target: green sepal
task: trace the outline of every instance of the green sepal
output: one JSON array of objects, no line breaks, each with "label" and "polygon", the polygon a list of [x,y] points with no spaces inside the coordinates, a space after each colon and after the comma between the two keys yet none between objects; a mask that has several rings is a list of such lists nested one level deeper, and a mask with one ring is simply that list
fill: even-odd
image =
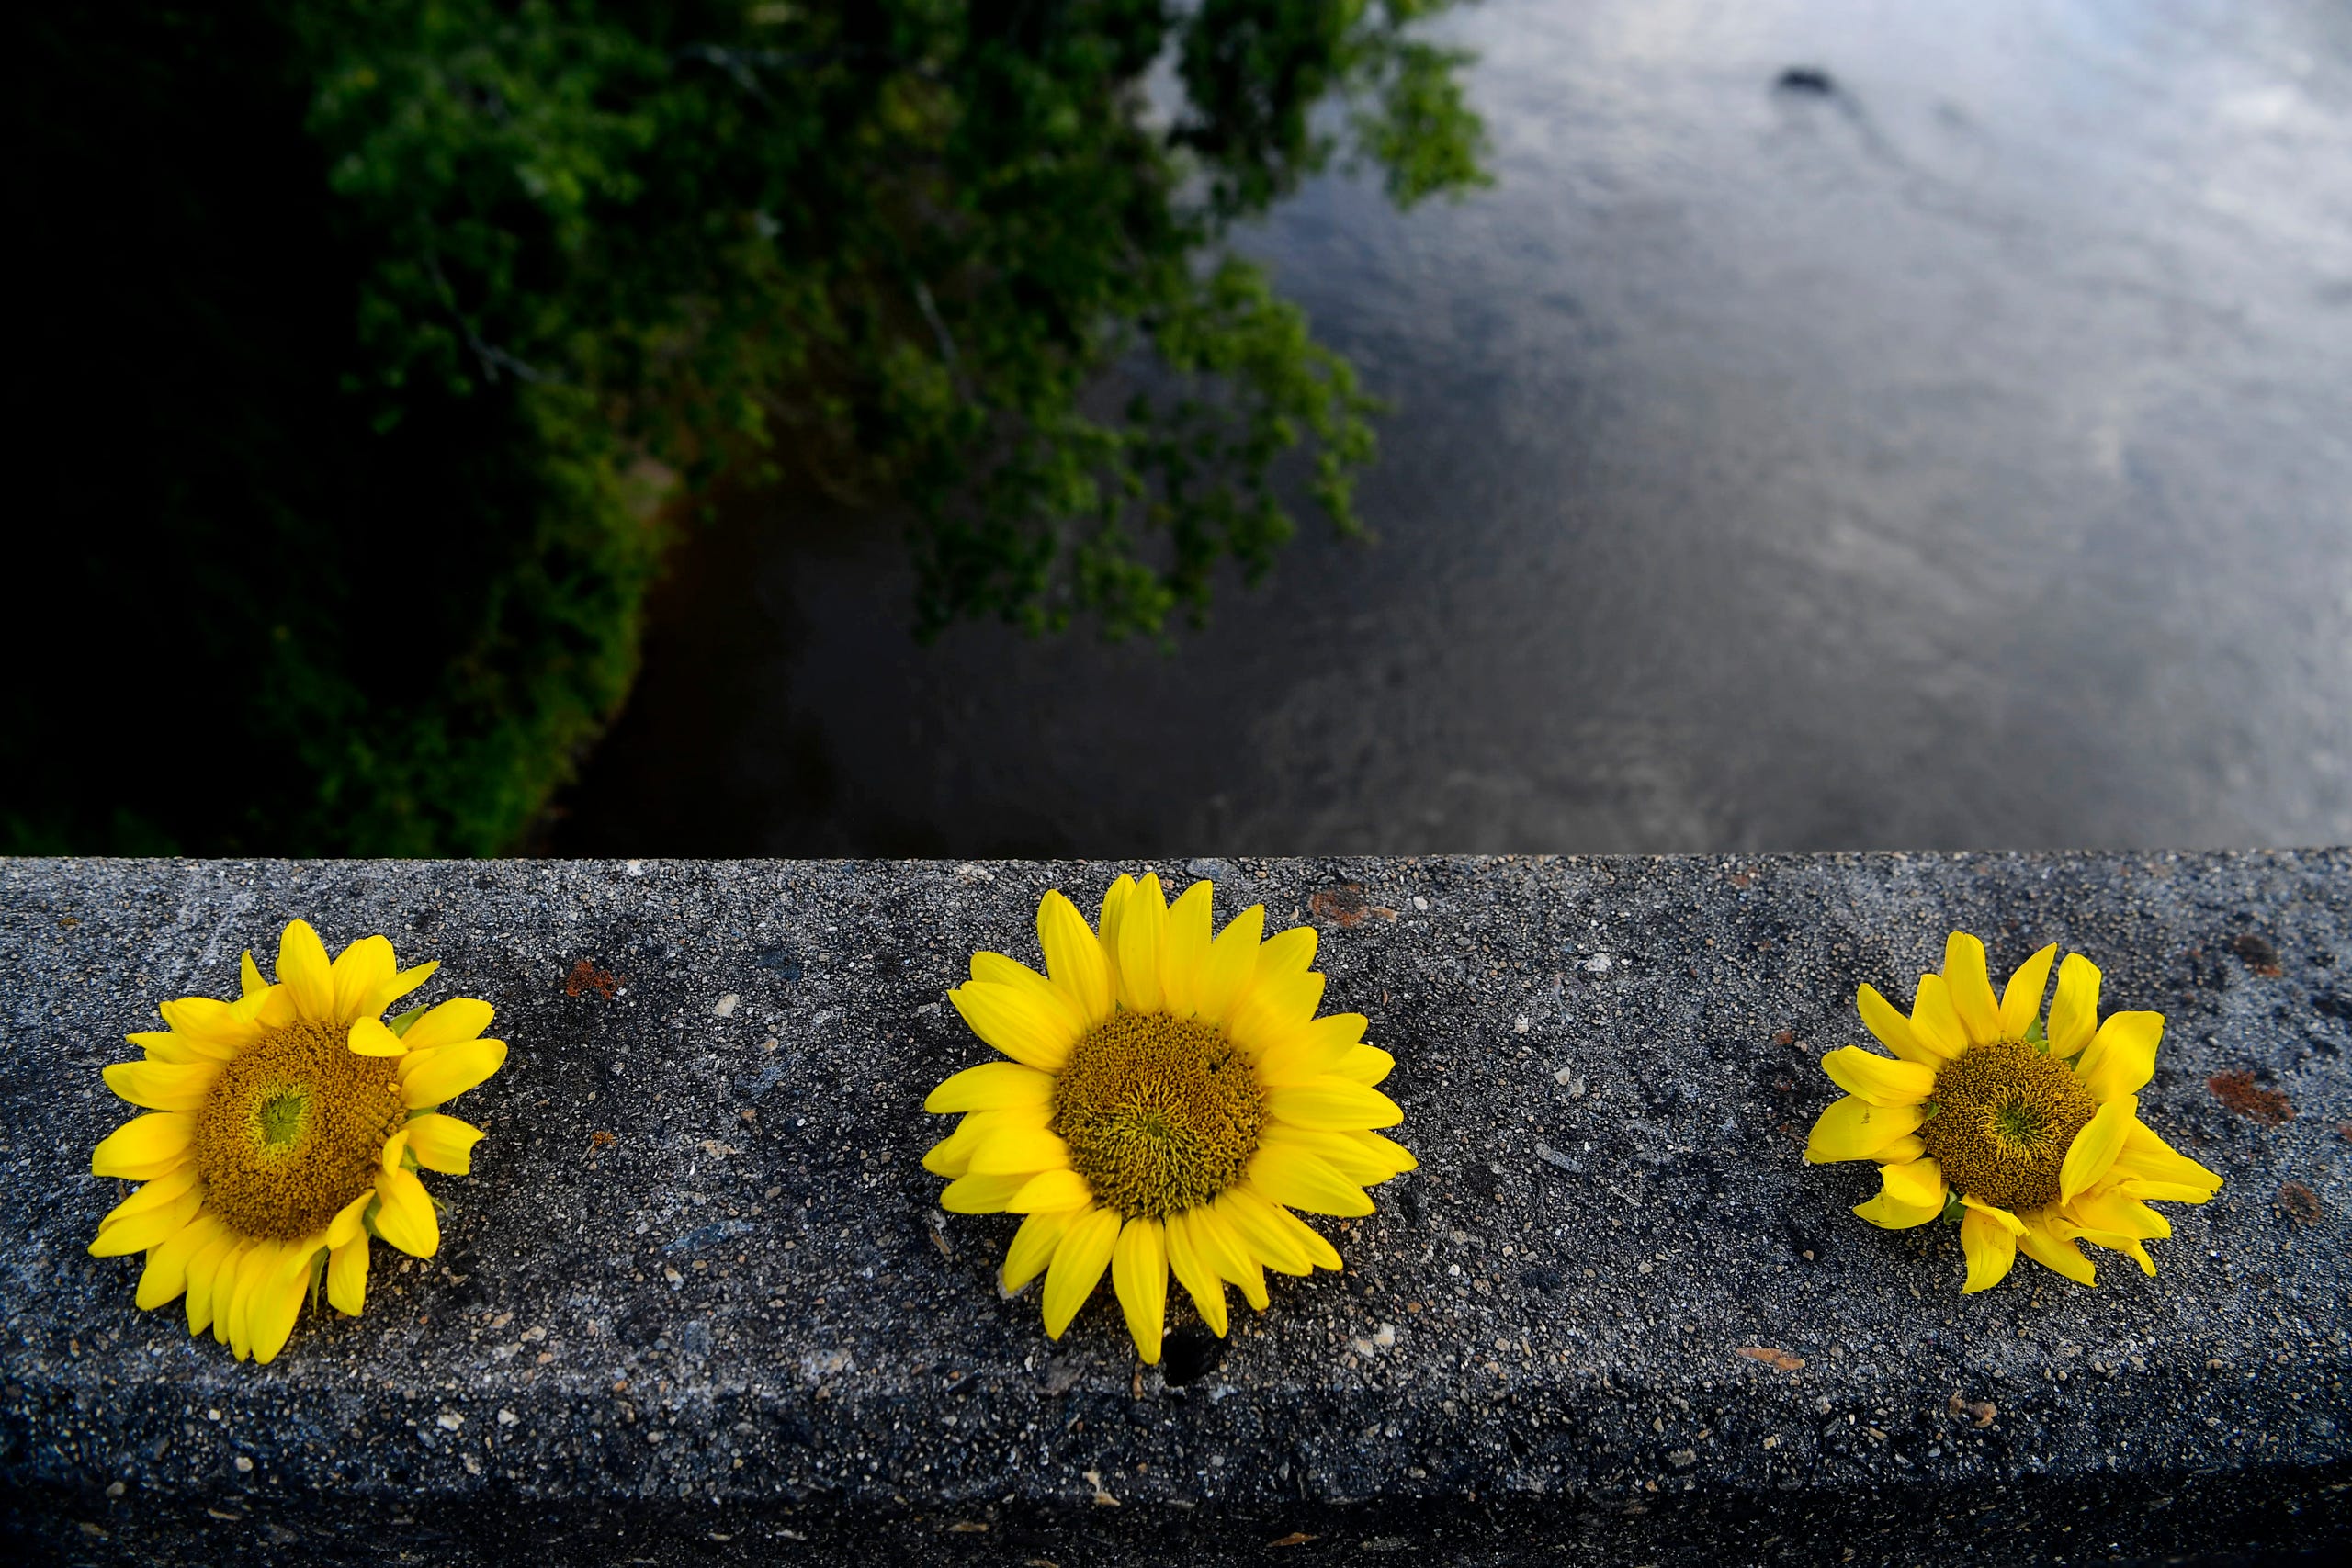
[{"label": "green sepal", "polygon": [[1941,1223],[1948,1225],[1959,1224],[1964,1213],[1964,1204],[1962,1196],[1956,1189],[1948,1189],[1947,1202],[1939,1217]]},{"label": "green sepal", "polygon": [[2048,1050],[2048,1039],[2043,1021],[2037,1017],[2030,1025],[2023,1037],[2025,1043],[2031,1044],[2046,1055]]},{"label": "green sepal", "polygon": [[387,1021],[387,1028],[397,1037],[403,1036],[410,1027],[430,1009],[427,1004],[420,1004],[402,1012]]},{"label": "green sepal", "polygon": [[314,1314],[319,1312],[324,1277],[331,1253],[330,1249],[322,1248],[312,1255],[311,1261],[311,1279],[308,1294],[308,1308]]}]

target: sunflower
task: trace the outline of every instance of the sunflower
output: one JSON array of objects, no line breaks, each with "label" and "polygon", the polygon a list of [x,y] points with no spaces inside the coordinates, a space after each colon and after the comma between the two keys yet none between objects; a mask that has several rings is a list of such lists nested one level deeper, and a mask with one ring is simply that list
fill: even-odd
[{"label": "sunflower", "polygon": [[1957,1218],[1967,1265],[1963,1293],[1984,1291],[2006,1278],[2018,1251],[2082,1285],[2095,1284],[2095,1269],[2075,1246],[2081,1240],[2131,1256],[2148,1275],[2156,1270],[2143,1243],[2170,1235],[2169,1223],[2144,1200],[2204,1203],[2222,1184],[2219,1175],[2175,1151],[2137,1120],[2137,1093],[2151,1079],[2164,1021],[2155,1011],[2123,1011],[2097,1020],[2101,972],[2079,953],[2064,958],[2045,1028],[2040,1008],[2057,946],[2045,946],[2018,967],[1996,1000],[1980,941],[1957,931],[1948,938],[1942,974],[1921,976],[1908,1019],[1867,983],[1858,992],[1862,1022],[1897,1060],[1849,1045],[1823,1057],[1824,1071],[1849,1094],[1826,1109],[1813,1128],[1805,1155],[1812,1164],[1870,1159],[1883,1167],[1883,1191],[1853,1212],[1889,1230]]},{"label": "sunflower", "polygon": [[1325,978],[1311,969],[1317,936],[1307,927],[1263,939],[1264,908],[1254,905],[1212,936],[1210,882],[1196,882],[1170,906],[1156,875],[1117,878],[1102,900],[1099,934],[1058,890],[1044,895],[1037,930],[1049,978],[998,953],[978,953],[951,1000],[979,1038],[1010,1058],[959,1071],[930,1093],[924,1109],[965,1117],[923,1159],[926,1169],[951,1179],[940,1201],[949,1212],[1024,1214],[1000,1271],[1008,1294],[1044,1273],[1043,1314],[1048,1337],[1058,1339],[1108,1267],[1134,1342],[1146,1364],[1159,1361],[1170,1272],[1217,1336],[1227,1332],[1227,1283],[1261,1312],[1269,1302],[1263,1269],[1296,1275],[1342,1267],[1331,1245],[1289,1211],[1347,1216],[1374,1211],[1364,1188],[1417,1167],[1411,1153],[1372,1129],[1399,1124],[1402,1111],[1375,1089],[1395,1065],[1388,1053],[1362,1043],[1368,1021],[1357,1013],[1316,1017]]},{"label": "sunflower", "polygon": [[126,1122],[95,1148],[93,1173],[144,1183],[105,1217],[88,1251],[101,1257],[147,1253],[135,1300],[141,1309],[156,1309],[185,1294],[190,1334],[209,1327],[239,1358],[269,1362],[283,1347],[322,1266],[327,1301],[347,1315],[363,1310],[371,1234],[416,1258],[432,1257],[440,1244],[436,1208],[416,1171],[466,1174],[479,1130],[434,1108],[486,1079],[504,1062],[505,1044],[478,1036],[493,1016],[488,1003],[461,998],[382,1021],[384,1008],[425,982],[438,964],[399,970],[390,942],[378,934],[349,944],[331,963],[314,929],[298,919],[281,935],[275,984],[265,984],[249,952],[243,956],[240,1000],[187,998],[161,1005],[168,1031],[128,1035],[147,1059],[105,1067],[106,1083],[121,1099],[154,1112]]}]

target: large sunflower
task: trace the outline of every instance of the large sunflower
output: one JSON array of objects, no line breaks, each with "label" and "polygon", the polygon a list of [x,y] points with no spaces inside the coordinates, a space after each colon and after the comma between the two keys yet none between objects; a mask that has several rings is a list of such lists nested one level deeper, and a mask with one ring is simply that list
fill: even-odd
[{"label": "large sunflower", "polygon": [[243,997],[234,1003],[193,997],[161,1005],[169,1031],[130,1034],[147,1060],[107,1066],[105,1081],[123,1100],[156,1112],[130,1121],[95,1148],[94,1174],[145,1183],[105,1217],[89,1252],[99,1257],[147,1252],[136,1304],[152,1310],[185,1294],[190,1333],[208,1327],[238,1356],[269,1362],[284,1345],[323,1261],[327,1300],[348,1315],[363,1310],[371,1234],[418,1258],[433,1256],[440,1241],[435,1203],[416,1174],[419,1168],[465,1175],[480,1131],[433,1108],[487,1079],[504,1061],[504,1043],[478,1037],[493,1015],[488,1003],[459,998],[383,1022],[383,1009],[425,982],[438,964],[398,970],[391,943],[379,934],[349,944],[331,963],[313,928],[296,919],[282,933],[275,984],[265,984],[249,952],[242,959]]},{"label": "large sunflower", "polygon": [[2095,1269],[2075,1246],[2079,1239],[2131,1256],[2151,1276],[2156,1270],[2143,1243],[2170,1235],[2169,1223],[2144,1200],[2204,1203],[2222,1184],[2219,1175],[2175,1151],[2137,1120],[2137,1093],[2152,1077],[2164,1018],[2154,1011],[2121,1011],[2098,1021],[2100,970],[2078,953],[2064,958],[2045,1029],[2040,1012],[2056,944],[2029,957],[1995,998],[1981,942],[1957,931],[1949,937],[1942,974],[1922,976],[1908,1019],[1866,983],[1857,997],[1863,1024],[1898,1060],[1849,1045],[1826,1055],[1822,1067],[1849,1094],[1826,1109],[1813,1128],[1805,1156],[1814,1163],[1872,1159],[1883,1167],[1883,1192],[1853,1212],[1882,1228],[1906,1228],[1957,1216],[1967,1265],[1963,1293],[1985,1290],[2007,1276],[2018,1251],[2081,1284],[2095,1284]]},{"label": "large sunflower", "polygon": [[1117,878],[1102,900],[1099,934],[1058,890],[1044,896],[1037,922],[1047,976],[993,952],[974,954],[970,980],[949,996],[977,1034],[1009,1058],[959,1071],[927,1097],[927,1111],[966,1113],[957,1129],[925,1156],[925,1168],[952,1179],[940,1201],[950,1212],[1024,1213],[1001,1268],[1002,1287],[1013,1292],[1044,1272],[1043,1314],[1048,1336],[1058,1339],[1107,1267],[1142,1360],[1159,1361],[1170,1272],[1219,1337],[1227,1331],[1225,1284],[1235,1283],[1256,1310],[1268,1305],[1263,1269],[1297,1275],[1342,1266],[1331,1245],[1288,1210],[1344,1216],[1373,1212],[1364,1188],[1417,1167],[1411,1153],[1371,1129],[1400,1123],[1402,1111],[1374,1087],[1390,1073],[1393,1057],[1362,1042],[1367,1019],[1353,1013],[1316,1017],[1325,977],[1310,969],[1317,936],[1302,927],[1261,942],[1265,910],[1255,905],[1212,936],[1210,882],[1196,882],[1170,907],[1155,875]]}]

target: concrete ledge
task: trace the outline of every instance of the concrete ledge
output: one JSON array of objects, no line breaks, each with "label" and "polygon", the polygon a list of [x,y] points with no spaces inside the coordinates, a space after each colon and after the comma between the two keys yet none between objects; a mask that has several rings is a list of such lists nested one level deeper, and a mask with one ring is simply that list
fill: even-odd
[{"label": "concrete ledge", "polygon": [[[1012,1222],[939,1214],[922,1092],[981,1051],[941,998],[978,946],[1035,959],[1031,914],[1048,885],[1090,900],[1121,866],[861,863],[0,863],[6,1031],[0,1081],[0,1504],[19,1549],[65,1561],[511,1562],[520,1550],[576,1561],[1053,1562],[1523,1561],[1561,1550],[1619,1561],[1944,1561],[1961,1545],[2046,1561],[2319,1544],[2352,1534],[2351,1271],[2352,852],[2262,854],[1214,862],[1221,917],[1250,900],[1322,927],[1329,1006],[1370,1013],[1424,1168],[1380,1190],[1377,1215],[1323,1226],[1349,1259],[1345,1276],[1287,1280],[1220,1346],[1178,1308],[1167,1371],[1143,1371],[1101,1297],[1058,1346],[991,1281]],[[380,1246],[364,1319],[307,1319],[277,1363],[256,1370],[131,1300],[138,1262],[84,1253],[119,1184],[87,1176],[88,1149],[125,1114],[97,1076],[163,998],[233,992],[236,957],[299,914],[337,943],[377,930],[499,1009],[512,1059],[465,1111],[490,1130],[470,1179],[447,1179],[443,1256],[404,1271]],[[1854,985],[1908,986],[1955,925],[1985,935],[1998,966],[2052,939],[2097,957],[2109,1006],[2160,1008],[2171,1023],[2143,1115],[2230,1182],[2206,1208],[2177,1208],[2153,1280],[2104,1254],[2096,1292],[2021,1263],[2001,1289],[1964,1300],[1952,1232],[1878,1233],[1848,1215],[1870,1172],[1801,1164],[1803,1130],[1831,1094],[1815,1059],[1856,1038]],[[566,985],[582,961],[618,987]]]}]

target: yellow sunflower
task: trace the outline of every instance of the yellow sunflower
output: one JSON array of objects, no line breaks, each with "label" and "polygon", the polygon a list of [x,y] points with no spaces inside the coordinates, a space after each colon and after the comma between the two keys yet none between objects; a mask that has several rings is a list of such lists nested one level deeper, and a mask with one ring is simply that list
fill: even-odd
[{"label": "yellow sunflower", "polygon": [[459,998],[383,1022],[383,1009],[426,981],[437,963],[399,971],[390,942],[378,934],[349,944],[331,963],[315,931],[298,919],[282,932],[275,984],[265,984],[249,952],[243,956],[240,1000],[187,998],[160,1006],[169,1031],[128,1035],[147,1059],[107,1066],[105,1081],[122,1100],[154,1111],[129,1122],[96,1146],[93,1173],[145,1183],[105,1217],[88,1251],[98,1257],[148,1254],[135,1300],[147,1310],[185,1295],[191,1335],[207,1327],[239,1358],[269,1362],[286,1343],[323,1258],[327,1301],[348,1315],[363,1310],[370,1235],[422,1258],[440,1245],[435,1206],[416,1173],[419,1168],[465,1175],[480,1131],[434,1108],[490,1077],[505,1060],[503,1043],[478,1037],[493,1015],[488,1003]]},{"label": "yellow sunflower", "polygon": [[1289,1210],[1343,1216],[1374,1211],[1364,1188],[1417,1167],[1411,1153],[1372,1129],[1399,1124],[1402,1111],[1375,1089],[1395,1065],[1388,1053],[1362,1043],[1368,1021],[1357,1013],[1317,1017],[1325,978],[1312,969],[1317,932],[1299,927],[1263,941],[1264,908],[1254,905],[1213,936],[1210,882],[1196,882],[1170,906],[1155,875],[1114,881],[1102,904],[1099,934],[1058,890],[1044,896],[1037,924],[1047,976],[996,953],[978,953],[951,1000],[979,1038],[1010,1058],[959,1071],[928,1096],[926,1111],[966,1114],[955,1132],[927,1153],[924,1168],[951,1180],[940,1201],[949,1212],[1023,1213],[1000,1274],[1008,1293],[1044,1273],[1043,1314],[1049,1337],[1059,1338],[1107,1267],[1142,1360],[1158,1362],[1171,1271],[1216,1335],[1227,1333],[1227,1282],[1260,1311],[1269,1303],[1263,1269],[1296,1275],[1342,1267],[1336,1250]]},{"label": "yellow sunflower", "polygon": [[1813,1163],[1872,1159],[1883,1167],[1883,1192],[1853,1212],[1874,1224],[1895,1230],[1957,1217],[1967,1264],[1963,1293],[1985,1290],[2007,1276],[2018,1251],[2083,1285],[2095,1284],[2095,1269],[2075,1245],[2081,1239],[2131,1256],[2151,1276],[2156,1270],[2143,1243],[2170,1235],[2170,1224],[2143,1200],[2203,1203],[2222,1185],[2220,1176],[2174,1150],[2137,1120],[2137,1092],[2151,1079],[2164,1021],[2155,1011],[2121,1011],[2098,1021],[2100,970],[2078,953],[2064,958],[2045,1029],[2041,1003],[2057,946],[2045,946],[2018,967],[1996,1000],[1980,941],[1957,931],[1949,937],[1942,974],[1922,976],[1908,1019],[1866,983],[1857,997],[1862,1022],[1897,1060],[1848,1045],[1823,1057],[1824,1071],[1849,1094],[1827,1108],[1813,1127],[1805,1156]]}]

